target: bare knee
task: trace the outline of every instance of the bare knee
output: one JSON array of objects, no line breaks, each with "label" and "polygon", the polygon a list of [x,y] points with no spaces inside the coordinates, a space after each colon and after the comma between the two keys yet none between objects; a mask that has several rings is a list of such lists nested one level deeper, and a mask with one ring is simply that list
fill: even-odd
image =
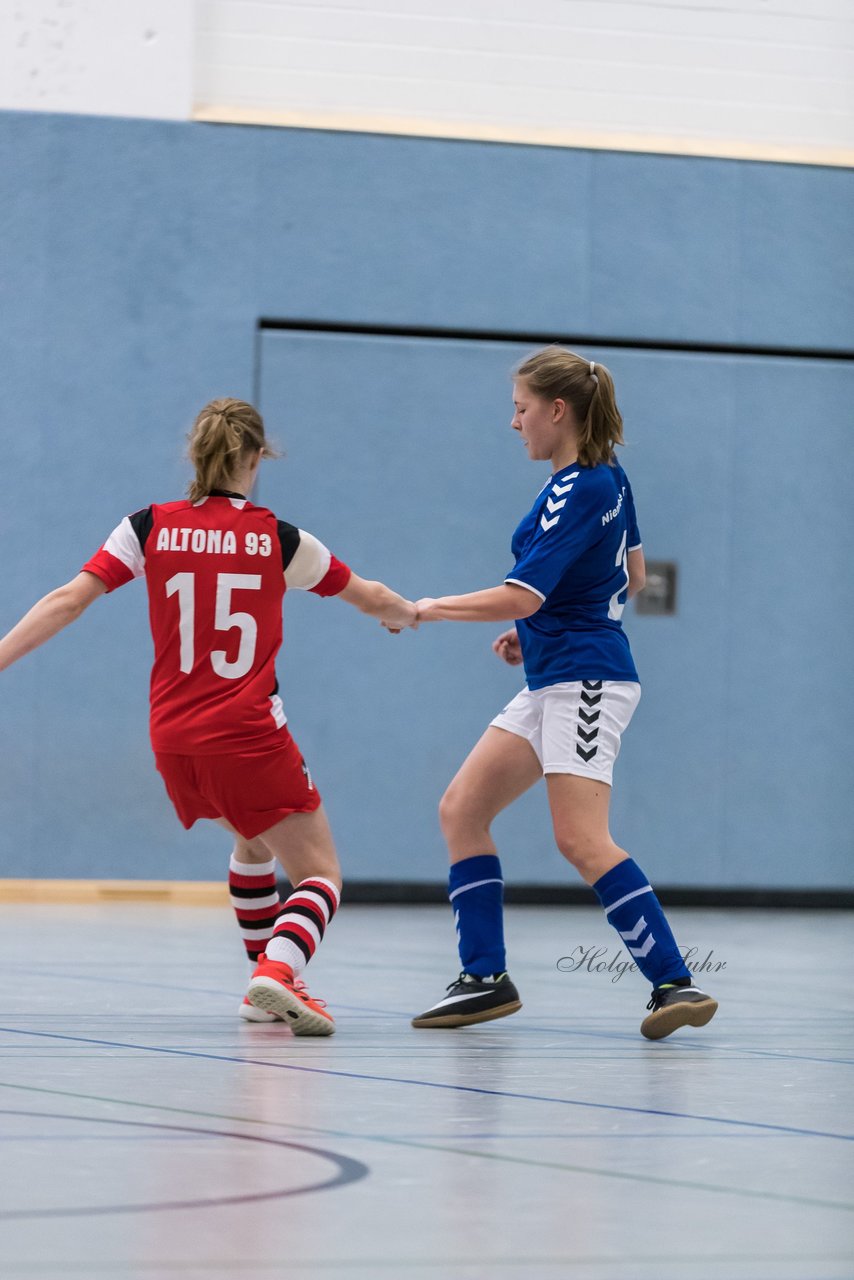
[{"label": "bare knee", "polygon": [[488,831],[488,823],[476,811],[464,789],[452,783],[441,798],[439,805],[439,819],[441,828],[446,839],[453,838],[462,833],[477,829]]},{"label": "bare knee", "polygon": [[453,860],[488,853],[495,853],[495,848],[490,835],[491,815],[482,812],[463,788],[452,783],[443,796],[439,805],[439,820],[441,829]]},{"label": "bare knee", "polygon": [[592,884],[620,861],[627,856],[610,838],[605,840],[594,838],[580,829],[569,827],[555,830],[555,839],[559,852],[578,872],[588,884]]},{"label": "bare knee", "polygon": [[555,831],[555,838],[558,850],[563,857],[575,867],[580,870],[580,864],[583,860],[583,850],[582,843],[577,832],[570,828]]},{"label": "bare knee", "polygon": [[440,799],[438,810],[440,826],[443,834],[447,837],[451,829],[456,826],[461,809],[454,786],[450,786]]}]

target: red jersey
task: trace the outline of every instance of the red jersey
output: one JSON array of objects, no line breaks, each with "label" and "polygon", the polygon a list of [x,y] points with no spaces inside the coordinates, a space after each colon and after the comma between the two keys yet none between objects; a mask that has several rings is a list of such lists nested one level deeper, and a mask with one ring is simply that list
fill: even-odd
[{"label": "red jersey", "polygon": [[270,746],[286,719],[279,696],[274,662],[282,641],[282,601],[287,588],[302,588],[324,596],[337,595],[348,583],[351,573],[319,540],[237,494],[217,489],[195,505],[186,500],[154,505],[125,518],[83,569],[98,576],[110,591],[136,577],[146,576],[155,655],[151,678],[151,740],[155,751],[184,754],[217,754]]}]

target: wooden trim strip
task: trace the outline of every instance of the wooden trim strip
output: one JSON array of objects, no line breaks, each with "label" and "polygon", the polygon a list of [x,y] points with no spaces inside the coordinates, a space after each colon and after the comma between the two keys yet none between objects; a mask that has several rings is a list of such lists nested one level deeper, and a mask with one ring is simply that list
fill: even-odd
[{"label": "wooden trim strip", "polygon": [[289,111],[255,107],[210,104],[195,106],[191,118],[200,122],[352,132],[582,149],[688,156],[849,168],[854,167],[854,148],[780,145],[750,140],[611,133],[590,130],[519,128],[508,125],[389,117]]},{"label": "wooden trim strip", "polygon": [[110,902],[159,902],[171,905],[194,906],[220,906],[229,904],[228,888],[226,882],[103,880],[0,879],[0,903],[55,903],[86,904]]},{"label": "wooden trim strip", "polygon": [[[171,905],[224,906],[230,902],[226,882],[0,879],[0,903],[102,904],[106,902],[159,902]],[[668,906],[719,908],[779,909],[784,908],[820,910],[854,909],[854,887],[823,888],[708,886],[657,886],[657,895]],[[447,886],[442,882],[348,881],[345,896],[349,904],[398,905],[447,904]],[[505,899],[508,905],[552,906],[595,906],[592,892],[586,885],[544,884],[505,885]]]}]

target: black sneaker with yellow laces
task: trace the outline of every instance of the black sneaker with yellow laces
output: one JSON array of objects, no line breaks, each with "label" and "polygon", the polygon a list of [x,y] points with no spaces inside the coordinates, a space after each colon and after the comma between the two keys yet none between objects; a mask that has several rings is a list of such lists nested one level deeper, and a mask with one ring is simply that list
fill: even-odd
[{"label": "black sneaker with yellow laces", "polygon": [[691,984],[670,983],[654,988],[647,1009],[651,1011],[642,1023],[640,1029],[643,1036],[652,1040],[663,1038],[685,1025],[698,1027],[706,1025],[714,1015],[719,1005],[714,999]]}]

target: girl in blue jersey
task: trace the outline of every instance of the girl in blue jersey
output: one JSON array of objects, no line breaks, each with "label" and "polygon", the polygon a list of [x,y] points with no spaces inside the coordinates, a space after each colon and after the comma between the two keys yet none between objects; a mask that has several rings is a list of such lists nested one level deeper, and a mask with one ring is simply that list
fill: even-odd
[{"label": "girl in blue jersey", "polygon": [[489,726],[450,785],[440,804],[440,823],[451,854],[450,897],[457,925],[462,972],[436,1004],[412,1021],[415,1027],[456,1027],[506,1016],[522,1007],[518,993],[505,970],[502,869],[489,831],[494,818],[545,774],[556,845],[596,893],[608,918],[653,989],[641,1032],[656,1040],[687,1024],[702,1026],[713,1016],[718,1004],[694,985],[651,885],[635,861],[610,838],[608,815],[613,765],[640,695],[638,677],[621,620],[624,605],[645,583],[644,559],[630,485],[613,452],[623,442],[622,423],[609,370],[566,350],[553,346],[530,357],[516,371],[512,428],[520,434],[530,459],[550,461],[552,474],[512,537],[515,565],[502,586],[467,594],[418,601],[418,622],[517,620],[492,646],[509,665],[524,664],[527,685]]}]

